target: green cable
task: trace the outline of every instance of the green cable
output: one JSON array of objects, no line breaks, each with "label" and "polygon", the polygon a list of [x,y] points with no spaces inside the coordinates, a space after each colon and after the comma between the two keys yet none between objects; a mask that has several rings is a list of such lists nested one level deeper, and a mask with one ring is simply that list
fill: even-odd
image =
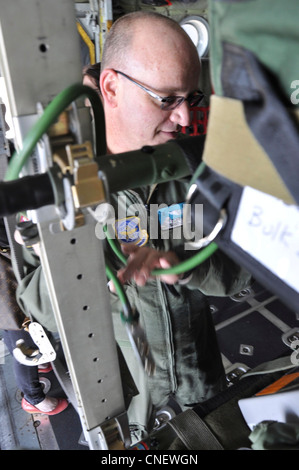
[{"label": "green cable", "polygon": [[[212,241],[210,244],[197,253],[191,258],[180,263],[170,268],[164,269],[154,269],[151,273],[152,275],[157,276],[168,274],[181,274],[184,272],[194,269],[198,265],[205,261],[208,258],[218,249],[218,245]],[[127,259],[119,249],[109,235],[107,226],[103,226],[103,230],[107,237],[108,242],[113,251],[122,262],[125,266],[127,263]]]},{"label": "green cable", "polygon": [[[100,126],[96,126],[96,130],[104,128],[102,135],[97,134],[97,156],[106,153],[106,145],[104,122],[104,116],[102,113],[102,106],[97,93],[89,87],[79,84],[75,84],[63,90],[59,95],[58,94],[47,107],[37,123],[31,128],[23,142],[23,147],[19,153],[15,152],[12,157],[7,171],[5,177],[6,181],[18,179],[21,171],[27,160],[32,153],[36,145],[43,135],[47,132],[49,127],[56,121],[61,113],[75,100],[82,95],[86,95],[91,102],[94,114],[95,122],[104,124]],[[113,281],[119,297],[127,314],[124,318],[131,320],[131,315],[129,309],[129,304],[125,293],[119,281],[106,263],[106,276]]]},{"label": "green cable", "polygon": [[108,231],[108,227],[105,225],[104,227],[103,225],[103,230],[106,235],[108,242],[112,250],[124,265],[126,265],[127,261],[127,259],[123,254],[118,248],[109,235]]},{"label": "green cable", "polygon": [[153,269],[152,274],[156,276],[168,274],[181,274],[184,272],[194,269],[198,265],[202,263],[214,253],[218,249],[218,245],[212,241],[209,245],[204,248],[191,258],[182,262],[181,263],[170,268],[164,269]]},{"label": "green cable", "polygon": [[122,285],[121,284],[117,277],[113,272],[109,265],[108,265],[106,261],[106,267],[105,265],[106,273],[107,277],[111,280],[113,281],[117,294],[122,304],[125,313],[121,312],[121,317],[123,321],[127,322],[131,322],[135,320],[135,319],[131,311],[131,308],[125,292]]},{"label": "green cable", "polygon": [[114,285],[122,303],[122,304],[126,304],[127,302],[126,294],[125,293],[118,279],[111,269],[106,262],[106,274],[109,279],[113,281]]},{"label": "green cable", "polygon": [[[61,113],[75,100],[82,95],[88,96],[92,106],[96,123],[101,123],[101,126],[96,126],[96,130],[100,129],[104,129],[101,137],[98,132],[96,137],[97,145],[97,156],[106,153],[106,145],[103,109],[98,95],[94,90],[87,86],[80,84],[75,84],[67,88],[54,98],[52,102],[47,107],[42,115],[35,125],[31,128],[23,142],[23,147],[19,153],[15,152],[12,157],[7,171],[5,177],[6,181],[18,179],[21,171],[27,160],[32,153],[36,145],[43,135],[47,132],[49,128],[58,118]],[[133,317],[131,312],[129,303],[123,288],[118,279],[114,274],[110,267],[106,264],[106,275],[114,283],[117,293],[124,308],[125,314],[123,317],[124,321],[132,321]]]},{"label": "green cable", "polygon": [[[82,95],[86,95],[90,100],[93,110],[96,123],[101,123],[101,127],[96,125],[96,132],[99,129],[103,130],[104,120],[103,109],[98,95],[94,90],[87,86],[80,84],[74,84],[64,90],[54,98],[44,111],[41,117],[28,133],[23,142],[23,147],[19,153],[15,152],[12,157],[5,176],[5,181],[10,181],[18,178],[20,173],[28,158],[29,158],[38,142],[48,129],[58,118],[61,113],[75,100]],[[173,274],[180,274],[192,269],[204,261],[216,251],[219,247],[214,243],[210,243],[206,248],[202,250],[193,257],[177,265],[167,269],[156,269],[152,271],[152,275]],[[127,300],[123,289],[118,280],[113,274],[111,269],[106,264],[106,272],[108,277],[113,280],[118,294],[123,304],[128,305]],[[101,137],[97,133],[97,155],[105,154],[106,150],[105,127]],[[122,262],[126,264],[126,258],[117,248],[110,237],[107,236],[108,241],[113,250]],[[108,234],[107,227],[104,231]]]},{"label": "green cable", "polygon": [[[23,142],[23,146],[19,153],[15,152],[11,158],[10,163],[5,176],[5,181],[10,181],[18,178],[21,171],[27,160],[32,153],[36,145],[43,135],[47,132],[49,127],[56,121],[61,113],[74,101],[81,95],[86,95],[90,101],[93,109],[95,122],[102,125],[96,127],[96,152],[98,156],[106,153],[105,123],[102,105],[99,96],[94,90],[87,86],[80,84],[74,84],[64,90],[56,96],[46,108],[40,118],[27,134]],[[101,128],[101,134],[98,132]]]}]

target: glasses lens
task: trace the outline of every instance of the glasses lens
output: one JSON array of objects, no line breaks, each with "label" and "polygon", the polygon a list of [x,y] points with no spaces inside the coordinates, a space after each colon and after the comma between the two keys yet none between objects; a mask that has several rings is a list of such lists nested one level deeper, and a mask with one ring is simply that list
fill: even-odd
[{"label": "glasses lens", "polygon": [[[172,110],[179,106],[180,105],[185,101],[185,98],[178,96],[171,96],[163,98],[161,106],[161,109],[166,110]],[[196,107],[202,100],[204,96],[204,94],[200,91],[196,91],[198,92],[195,92],[186,99],[190,107]]]},{"label": "glasses lens", "polygon": [[205,95],[201,92],[197,92],[188,97],[188,100],[190,107],[196,107],[202,100],[204,96]]},{"label": "glasses lens", "polygon": [[179,96],[170,96],[165,98],[164,98],[162,102],[161,109],[168,110],[172,110],[174,109],[181,104],[184,100],[184,98]]}]

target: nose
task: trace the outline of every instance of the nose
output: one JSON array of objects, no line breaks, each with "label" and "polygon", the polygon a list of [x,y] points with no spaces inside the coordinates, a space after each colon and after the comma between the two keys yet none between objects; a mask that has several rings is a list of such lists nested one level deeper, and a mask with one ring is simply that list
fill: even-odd
[{"label": "nose", "polygon": [[191,124],[191,116],[190,109],[189,105],[187,101],[184,101],[182,104],[173,110],[172,111],[170,116],[170,120],[175,123],[178,124],[183,127],[188,126]]}]

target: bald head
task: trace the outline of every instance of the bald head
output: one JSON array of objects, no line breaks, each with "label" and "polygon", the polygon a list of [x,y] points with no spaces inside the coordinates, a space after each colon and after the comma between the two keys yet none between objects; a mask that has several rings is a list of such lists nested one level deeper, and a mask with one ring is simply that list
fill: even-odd
[{"label": "bald head", "polygon": [[154,12],[137,11],[120,17],[113,25],[106,39],[102,60],[102,70],[106,68],[124,69],[128,70],[131,65],[143,63],[147,70],[151,70],[154,65],[156,69],[155,59],[160,63],[162,58],[166,60],[172,54],[176,60],[181,61],[184,57],[198,65],[199,60],[197,51],[193,43],[189,37],[177,22],[167,17]]},{"label": "bald head", "polygon": [[[156,13],[142,12],[135,12],[122,17],[114,23],[107,37],[102,58],[100,84],[105,114],[107,145],[110,152],[115,153],[138,149],[145,145],[158,145],[176,137],[181,127],[188,126],[190,122],[190,110],[187,98],[194,94],[198,88],[200,69],[200,62],[197,51],[192,41],[178,23],[171,19]],[[161,99],[174,96],[185,98],[177,108],[164,111],[161,106]]]}]

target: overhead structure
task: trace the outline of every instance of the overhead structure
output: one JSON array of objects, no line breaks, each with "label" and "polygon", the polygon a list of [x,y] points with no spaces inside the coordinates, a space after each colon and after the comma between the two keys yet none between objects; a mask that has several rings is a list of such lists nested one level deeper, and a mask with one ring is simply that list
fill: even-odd
[{"label": "overhead structure", "polygon": [[192,40],[197,49],[200,58],[204,58],[208,56],[209,50],[210,37],[209,30],[209,25],[206,19],[202,17],[198,16],[186,16],[180,23],[181,26],[186,32]]}]

